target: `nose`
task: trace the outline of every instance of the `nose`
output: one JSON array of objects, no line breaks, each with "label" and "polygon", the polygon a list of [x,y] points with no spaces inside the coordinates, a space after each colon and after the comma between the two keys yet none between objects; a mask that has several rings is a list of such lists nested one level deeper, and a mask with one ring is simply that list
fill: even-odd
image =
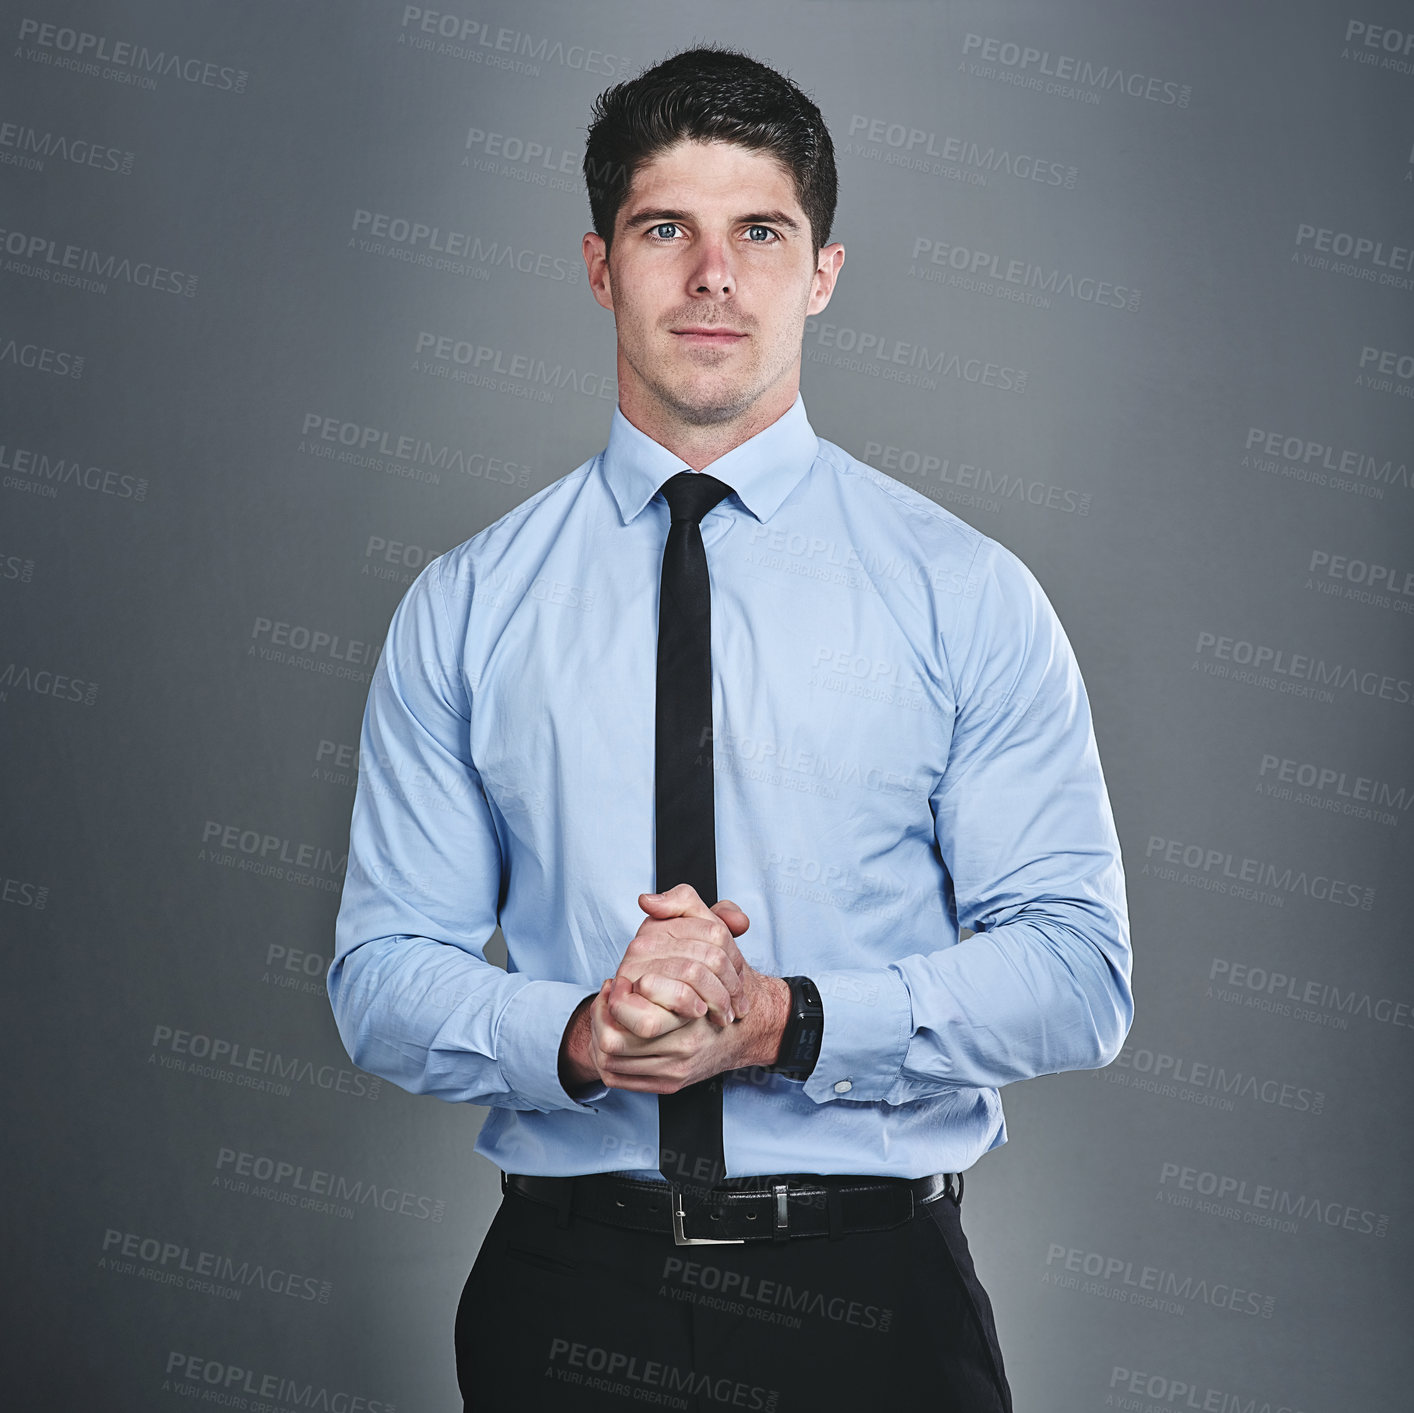
[{"label": "nose", "polygon": [[699,257],[690,273],[689,282],[693,295],[724,299],[734,293],[735,281],[728,241],[717,237],[703,238],[699,246]]}]

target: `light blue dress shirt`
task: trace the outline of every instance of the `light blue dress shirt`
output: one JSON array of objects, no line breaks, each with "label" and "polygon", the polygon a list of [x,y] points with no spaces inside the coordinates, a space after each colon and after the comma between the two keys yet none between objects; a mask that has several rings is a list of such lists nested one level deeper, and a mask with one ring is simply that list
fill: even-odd
[{"label": "light blue dress shirt", "polygon": [[[701,524],[710,573],[718,885],[751,919],[738,947],[758,970],[815,979],[825,1012],[819,1063],[804,1083],[752,1069],[726,1075],[722,1124],[728,1177],[801,1171],[916,1176],[963,1169],[1006,1138],[998,1087],[1031,1076],[1109,1063],[1132,1020],[1128,928],[1121,859],[1080,674],[1062,628],[1037,582],[1014,555],[934,503],[814,434],[799,396],[787,414],[707,468],[735,489]],[[654,879],[654,720],[658,583],[669,513],[657,487],[685,466],[615,410],[607,449],[425,568],[395,611],[367,702],[347,874],[327,986],[341,1035],[354,1063],[413,1092],[490,1108],[475,1149],[506,1171],[556,1175],[618,1170],[658,1177],[658,1096],[601,1087],[572,1098],[558,1080],[559,1042],[575,1006],[614,972],[643,918],[636,895],[679,881]],[[483,948],[499,921],[508,951],[508,971],[486,961]]]}]

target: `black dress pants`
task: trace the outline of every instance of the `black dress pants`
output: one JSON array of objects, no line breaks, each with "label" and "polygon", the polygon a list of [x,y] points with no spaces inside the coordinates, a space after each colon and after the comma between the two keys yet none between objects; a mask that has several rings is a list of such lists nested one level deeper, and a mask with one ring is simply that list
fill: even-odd
[{"label": "black dress pants", "polygon": [[956,1200],[945,1195],[919,1209],[912,1220],[889,1231],[726,1245],[676,1246],[670,1235],[620,1228],[572,1215],[562,1228],[556,1210],[510,1190],[503,1198],[464,1288],[455,1319],[457,1372],[466,1413],[524,1413],[652,1408],[790,1413],[904,1409],[943,1413],[1010,1413],[1011,1405],[989,1299],[975,1276]]}]

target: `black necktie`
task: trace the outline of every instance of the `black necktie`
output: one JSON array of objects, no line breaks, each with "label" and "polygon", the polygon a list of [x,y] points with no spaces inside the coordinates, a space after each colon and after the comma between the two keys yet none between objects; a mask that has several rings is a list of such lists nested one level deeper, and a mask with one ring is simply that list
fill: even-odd
[{"label": "black necktie", "polygon": [[[712,725],[709,574],[699,521],[733,489],[711,475],[683,471],[660,487],[672,514],[661,569],[656,697],[655,788],[656,822],[656,886],[660,893],[686,881],[710,908],[717,900]],[[718,1075],[659,1098],[660,1172],[681,1192],[683,1211],[691,1210],[725,1175],[722,1130],[722,1076]]]}]

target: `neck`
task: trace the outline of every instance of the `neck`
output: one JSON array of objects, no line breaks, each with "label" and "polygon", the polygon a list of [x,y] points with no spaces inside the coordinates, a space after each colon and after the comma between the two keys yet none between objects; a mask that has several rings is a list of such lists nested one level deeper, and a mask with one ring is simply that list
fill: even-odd
[{"label": "neck", "polygon": [[737,417],[729,421],[705,425],[688,422],[657,399],[646,396],[641,390],[620,383],[619,410],[632,425],[670,452],[692,470],[700,471],[775,422],[791,408],[798,393],[798,379],[778,391],[771,389]]}]

